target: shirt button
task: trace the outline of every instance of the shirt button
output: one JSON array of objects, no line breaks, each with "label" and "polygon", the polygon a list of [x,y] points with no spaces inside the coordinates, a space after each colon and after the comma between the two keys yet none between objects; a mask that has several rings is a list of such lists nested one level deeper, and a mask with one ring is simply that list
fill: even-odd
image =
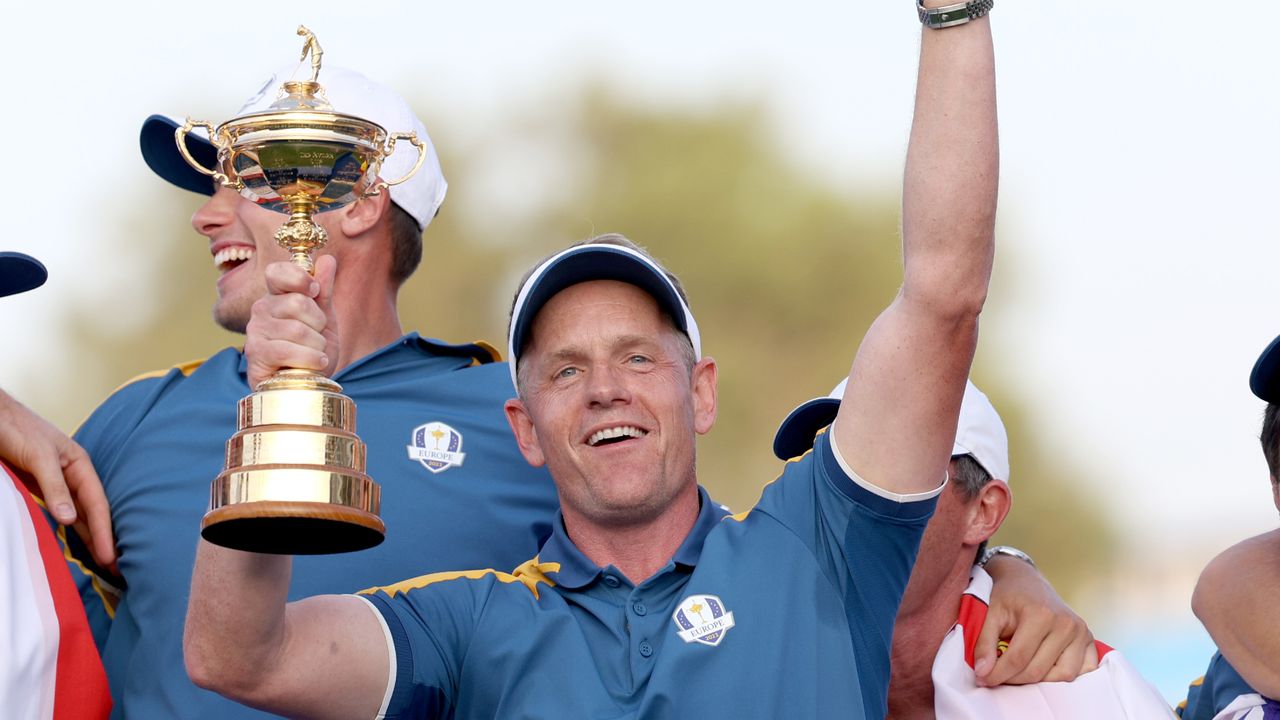
[{"label": "shirt button", "polygon": [[647,641],[642,641],[639,645],[639,651],[642,656],[648,658],[653,654],[653,648],[651,644]]},{"label": "shirt button", "polygon": [[610,587],[615,588],[619,586],[620,584],[619,580],[614,576],[610,575],[605,575],[603,578],[603,582]]},{"label": "shirt button", "polygon": [[633,604],[633,611],[638,615],[642,616],[647,613],[647,609],[644,603],[638,601]]}]

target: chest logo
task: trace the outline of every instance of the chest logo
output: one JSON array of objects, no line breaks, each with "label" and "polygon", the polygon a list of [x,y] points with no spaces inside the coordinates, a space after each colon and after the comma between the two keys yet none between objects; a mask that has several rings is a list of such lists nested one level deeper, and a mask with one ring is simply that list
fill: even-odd
[{"label": "chest logo", "polygon": [[407,446],[409,459],[418,461],[427,469],[433,473],[439,473],[452,467],[461,466],[466,455],[462,451],[462,435],[452,427],[440,422],[432,422],[417,427],[411,434],[412,445]]},{"label": "chest logo", "polygon": [[713,595],[693,595],[682,600],[673,614],[672,618],[678,629],[678,636],[687,643],[695,642],[716,647],[723,639],[728,630],[734,627],[735,623],[733,613],[727,610],[721,599]]}]

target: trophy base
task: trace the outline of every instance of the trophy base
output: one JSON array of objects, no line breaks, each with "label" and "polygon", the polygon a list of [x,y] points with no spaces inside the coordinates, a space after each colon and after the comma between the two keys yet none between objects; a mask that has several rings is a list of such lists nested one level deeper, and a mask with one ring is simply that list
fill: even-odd
[{"label": "trophy base", "polygon": [[215,544],[237,550],[261,553],[299,555],[344,553],[366,549],[380,544],[384,539],[385,525],[377,515],[360,509],[320,502],[263,500],[224,506],[210,511],[203,517],[201,534],[204,539]]}]

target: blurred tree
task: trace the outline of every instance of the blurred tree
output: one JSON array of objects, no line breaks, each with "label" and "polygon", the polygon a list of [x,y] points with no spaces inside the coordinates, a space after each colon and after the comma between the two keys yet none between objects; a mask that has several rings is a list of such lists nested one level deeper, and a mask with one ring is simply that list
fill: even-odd
[{"label": "blurred tree", "polygon": [[[692,112],[630,108],[602,91],[587,89],[577,102],[553,108],[550,120],[510,119],[526,143],[570,147],[554,171],[567,177],[569,191],[554,195],[534,213],[507,213],[511,198],[475,198],[480,150],[458,153],[443,127],[434,129],[451,185],[449,200],[427,234],[423,265],[400,293],[404,327],[452,341],[485,338],[502,348],[507,308],[516,279],[533,260],[572,241],[607,231],[623,231],[681,274],[704,332],[704,351],[721,361],[720,414],[716,429],[700,443],[700,477],[717,499],[739,510],[750,506],[782,466],[771,454],[772,435],[779,421],[799,401],[825,393],[844,373],[864,330],[895,293],[901,278],[897,187],[877,195],[849,197],[789,162],[774,146],[763,107],[747,105]],[[115,385],[140,372],[197,357],[241,340],[216,328],[210,320],[214,275],[199,239],[184,223],[197,203],[185,206],[114,211],[125,228],[118,253],[154,259],[144,283],[155,291],[148,315],[123,329],[102,323],[96,310],[74,319],[78,356],[97,358],[95,369],[68,382],[62,405],[40,408],[56,418],[79,417]],[[1023,406],[1006,395],[998,367],[982,366],[975,373],[1010,427],[1016,508],[998,539],[1030,551],[1066,595],[1088,575],[1104,570],[1110,533],[1105,515],[1090,510],[1070,458],[1048,451],[1023,431]]]}]

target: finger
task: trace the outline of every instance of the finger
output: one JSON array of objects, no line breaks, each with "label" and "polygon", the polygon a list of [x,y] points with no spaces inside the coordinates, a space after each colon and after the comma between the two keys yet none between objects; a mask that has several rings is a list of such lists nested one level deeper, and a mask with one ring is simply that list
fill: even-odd
[{"label": "finger", "polygon": [[86,529],[81,535],[99,567],[111,567],[116,559],[116,555],[108,502],[100,480],[87,454],[77,445],[73,445],[77,451],[64,469],[64,475],[80,510],[79,516],[82,522],[76,524],[77,532],[82,526]]},{"label": "finger", "polygon": [[257,320],[262,321],[275,320],[296,321],[301,322],[319,332],[323,331],[327,323],[327,316],[314,299],[299,293],[286,293],[288,294],[268,295],[258,299],[251,310],[250,321]]},{"label": "finger", "polygon": [[993,613],[989,612],[980,632],[975,648],[975,658],[974,669],[980,685],[985,685],[984,679],[994,667],[998,656],[998,650],[997,645],[1004,630],[1004,623],[998,620]]},{"label": "finger", "polygon": [[1048,613],[1025,612],[1014,627],[1008,627],[1012,632],[1007,649],[998,657],[990,672],[984,677],[979,677],[979,684],[986,686],[993,686],[1005,684],[1025,669],[1035,656],[1036,651],[1049,633]]},{"label": "finger", "polygon": [[1031,643],[1018,631],[1010,640],[1010,648],[1017,644],[1033,649],[1030,659],[1022,670],[1008,679],[1006,683],[1016,685],[1036,683],[1043,681],[1069,645],[1072,638],[1071,633],[1050,632],[1037,643]]},{"label": "finger", "polygon": [[66,483],[61,466],[52,448],[47,448],[47,451],[42,451],[25,463],[39,490],[39,495],[48,510],[57,522],[64,525],[70,525],[76,521],[77,516],[71,493]]},{"label": "finger", "polygon": [[310,297],[314,297],[320,289],[313,279],[304,269],[288,261],[279,261],[267,265],[264,275],[268,292],[274,294],[297,293]]},{"label": "finger", "polygon": [[1073,680],[1081,674],[1084,661],[1086,646],[1077,642],[1072,642],[1065,647],[1055,663],[1046,674],[1043,680],[1047,682],[1068,682]]},{"label": "finger", "polygon": [[260,299],[256,303],[245,332],[250,339],[271,341],[276,340],[292,341],[301,344],[312,344],[325,330],[328,320],[312,299],[296,294],[289,294]]},{"label": "finger", "polygon": [[321,350],[290,342],[280,341],[263,341],[250,348],[246,343],[246,355],[249,359],[248,376],[250,386],[255,388],[281,368],[292,368],[322,372],[328,367],[329,357]]},{"label": "finger", "polygon": [[1100,660],[1096,643],[1093,638],[1090,632],[1089,640],[1080,670],[1080,674],[1084,674],[1100,668]]}]

